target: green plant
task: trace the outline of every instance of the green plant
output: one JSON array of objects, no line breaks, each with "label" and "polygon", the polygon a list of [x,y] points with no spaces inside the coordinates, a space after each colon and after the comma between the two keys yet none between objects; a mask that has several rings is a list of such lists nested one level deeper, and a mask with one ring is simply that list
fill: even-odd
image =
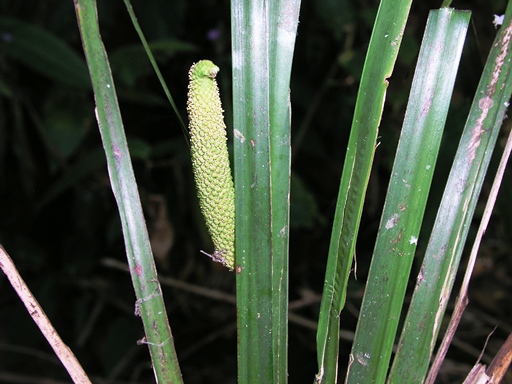
[{"label": "green plant", "polygon": [[[340,352],[340,315],[350,292],[351,274],[370,171],[381,149],[389,152],[389,132],[381,128],[388,84],[398,82],[394,70],[412,2],[382,0],[374,23],[372,14],[363,16],[374,27],[362,73],[354,69],[362,59],[349,42],[332,67],[348,70],[351,80],[360,81],[339,189],[319,313],[317,340],[318,373],[307,382],[335,383],[346,369],[348,382],[424,382],[461,255],[510,96],[509,53],[512,8],[511,3],[486,64],[460,144],[451,171],[418,277],[416,287],[391,368],[390,361],[397,330],[403,317],[405,290],[411,279],[411,269],[419,241],[426,237],[419,230],[428,231],[428,219],[424,215],[438,152],[440,146],[470,13],[444,8],[430,13],[420,52],[387,193],[365,293],[349,361]],[[280,1],[231,1],[231,27],[233,70],[233,108],[225,104],[228,117],[233,113],[233,145],[236,221],[236,292],[238,339],[238,381],[242,383],[282,383],[288,381],[288,311],[289,239],[294,213],[294,185],[310,209],[301,211],[311,228],[318,209],[299,176],[291,173],[291,128],[290,79],[300,2]],[[146,336],[139,342],[150,349],[155,375],[159,382],[181,382],[181,375],[170,329],[151,251],[130,157],[148,159],[151,150],[140,141],[130,142],[125,136],[109,63],[99,32],[94,0],[75,0],[75,4],[95,96],[98,121],[108,165],[110,181],[118,205],[129,267],[137,298],[136,313],[142,317]],[[55,185],[40,203],[44,207],[102,162],[99,152],[92,152],[74,169],[81,171]],[[315,2],[319,15],[330,19],[335,38],[352,33],[349,27],[340,32],[344,19],[334,15],[355,15],[350,2]],[[160,79],[160,71],[137,22],[129,1],[124,1]],[[73,85],[89,87],[74,71],[62,73]],[[344,153],[344,142],[338,137],[333,141],[337,154]],[[325,254],[324,249],[312,246],[306,256]],[[399,96],[387,102],[395,109],[401,109]],[[314,139],[295,142],[314,150]],[[48,76],[58,77],[60,72],[48,64]],[[333,82],[333,74],[328,72],[325,89]],[[295,176],[293,193],[290,201],[290,178]],[[318,171],[326,167],[309,162]],[[307,123],[299,136],[306,137]],[[42,55],[54,65],[51,55]],[[383,138],[379,149],[379,128]],[[188,151],[182,152],[188,163]]]}]

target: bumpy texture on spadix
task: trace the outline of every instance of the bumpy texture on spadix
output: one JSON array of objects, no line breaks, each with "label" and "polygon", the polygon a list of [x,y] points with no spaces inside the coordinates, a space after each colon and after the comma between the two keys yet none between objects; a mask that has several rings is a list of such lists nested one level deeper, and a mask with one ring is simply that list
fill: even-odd
[{"label": "bumpy texture on spadix", "polygon": [[203,60],[193,64],[189,72],[189,86],[187,107],[189,118],[190,139],[193,171],[199,199],[200,206],[215,247],[214,253],[210,256],[214,260],[221,263],[230,269],[234,269],[235,259],[235,229],[234,186],[230,168],[227,144],[226,127],[224,122],[223,113],[218,87],[215,78],[220,69],[209,60]]}]

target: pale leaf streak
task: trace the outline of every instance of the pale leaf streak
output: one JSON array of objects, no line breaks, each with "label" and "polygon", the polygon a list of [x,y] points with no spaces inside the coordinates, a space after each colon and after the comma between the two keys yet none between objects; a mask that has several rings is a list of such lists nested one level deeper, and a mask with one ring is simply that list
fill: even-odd
[{"label": "pale leaf streak", "polygon": [[501,45],[500,52],[496,59],[493,74],[485,96],[480,99],[478,104],[481,111],[481,113],[473,129],[472,137],[468,145],[469,159],[470,164],[474,159],[476,155],[476,151],[480,144],[482,134],[486,131],[483,127],[484,122],[494,104],[492,97],[495,94],[501,72],[508,50],[509,45],[512,35],[512,25],[509,24],[501,40],[497,43]]}]

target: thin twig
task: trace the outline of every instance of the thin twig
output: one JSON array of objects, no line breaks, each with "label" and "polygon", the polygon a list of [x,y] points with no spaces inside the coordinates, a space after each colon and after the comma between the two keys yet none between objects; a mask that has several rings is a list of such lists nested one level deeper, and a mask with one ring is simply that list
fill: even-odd
[{"label": "thin twig", "polygon": [[481,222],[472,248],[468,264],[456,303],[455,308],[446,333],[424,384],[433,384],[447,352],[449,346],[460,321],[464,310],[468,302],[468,297],[467,293],[469,284],[482,238],[485,232],[492,213],[510,154],[512,150],[512,129],[509,134],[505,148],[487,201]]},{"label": "thin twig", "polygon": [[74,383],[83,384],[91,384],[91,382],[73,353],[69,348],[62,340],[35,298],[32,294],[17,270],[12,260],[4,249],[0,244],[0,267],[6,275],[9,281],[22,301],[30,315],[37,325],[70,375]]}]

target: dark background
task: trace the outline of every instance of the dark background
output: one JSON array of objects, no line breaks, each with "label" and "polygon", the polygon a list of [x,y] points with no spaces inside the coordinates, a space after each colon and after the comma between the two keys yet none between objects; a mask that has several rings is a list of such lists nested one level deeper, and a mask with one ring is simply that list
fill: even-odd
[{"label": "dark background", "polygon": [[[0,29],[0,240],[65,342],[71,347],[94,383],[154,383],[147,347],[135,344],[144,336],[140,319],[134,316],[134,292],[125,266],[124,246],[117,209],[110,187],[94,112],[92,92],[48,75],[45,67],[30,57],[13,57],[4,49],[11,37]],[[234,274],[212,263],[198,251],[212,249],[198,209],[187,146],[182,131],[141,48],[122,1],[98,1],[101,31],[111,62],[139,188],[158,259],[159,275],[176,279],[162,287],[185,383],[236,383],[236,312],[229,300],[212,298],[194,290],[206,286],[212,296],[219,292],[234,295]],[[378,4],[376,0],[305,0],[302,5],[291,83],[293,164],[292,169],[290,264],[290,299],[299,321],[291,321],[289,328],[289,383],[311,383],[317,370],[314,323],[317,319],[334,208],[359,79]],[[219,79],[228,128],[232,131],[229,0],[132,1],[147,40],[166,43],[155,55],[184,121],[188,70],[193,62],[207,57],[221,67]],[[512,329],[510,290],[512,284],[510,178],[508,171],[494,215],[484,239],[470,292],[470,303],[439,378],[438,383],[460,383],[476,361],[492,331],[483,360],[487,365]],[[348,299],[341,321],[343,330],[354,331],[359,307],[416,60],[429,9],[441,6],[441,1],[415,1],[390,85],[379,135],[380,141],[365,204],[357,251],[358,279],[350,282]],[[451,162],[485,59],[496,32],[492,15],[505,13],[505,0],[453,1],[454,8],[471,10],[473,14],[446,129],[413,275],[417,272]],[[68,377],[4,276],[0,273],[0,383],[45,383],[70,382]],[[0,1],[0,16],[20,20],[54,34],[83,57],[72,1]],[[344,374],[351,345],[349,333],[341,342],[340,375]],[[470,239],[474,236],[484,205],[478,207]],[[188,283],[186,289],[176,287],[175,280]],[[489,182],[482,191],[483,198],[488,192]],[[497,143],[501,149],[504,133]]]}]

